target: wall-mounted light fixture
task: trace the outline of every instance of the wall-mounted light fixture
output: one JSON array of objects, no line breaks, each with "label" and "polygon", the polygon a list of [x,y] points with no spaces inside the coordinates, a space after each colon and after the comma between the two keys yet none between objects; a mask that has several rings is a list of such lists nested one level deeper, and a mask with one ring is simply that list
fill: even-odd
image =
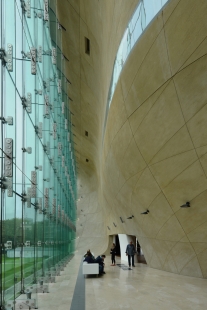
[{"label": "wall-mounted light fixture", "polygon": [[133,215],[127,218],[128,219],[132,219],[134,216]]},{"label": "wall-mounted light fixture", "polygon": [[187,208],[190,207],[190,202],[187,202],[179,207],[183,208]]},{"label": "wall-mounted light fixture", "polygon": [[114,226],[117,227],[117,226],[113,221]]},{"label": "wall-mounted light fixture", "polygon": [[121,216],[120,218],[121,222],[124,223],[123,219],[122,218]]},{"label": "wall-mounted light fixture", "polygon": [[142,214],[148,214],[150,211],[147,209],[146,211],[141,213]]}]

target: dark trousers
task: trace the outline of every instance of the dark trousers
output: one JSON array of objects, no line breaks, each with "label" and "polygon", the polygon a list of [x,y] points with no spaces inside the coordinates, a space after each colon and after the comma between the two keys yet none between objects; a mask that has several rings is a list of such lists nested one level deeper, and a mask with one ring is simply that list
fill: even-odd
[{"label": "dark trousers", "polygon": [[111,256],[112,264],[115,264],[116,263],[115,258],[115,254],[112,254]]},{"label": "dark trousers", "polygon": [[100,265],[99,263],[99,274],[102,274],[104,271],[104,265]]},{"label": "dark trousers", "polygon": [[130,267],[131,265],[131,258],[132,260],[132,266],[134,266],[134,255],[128,255],[128,263]]}]

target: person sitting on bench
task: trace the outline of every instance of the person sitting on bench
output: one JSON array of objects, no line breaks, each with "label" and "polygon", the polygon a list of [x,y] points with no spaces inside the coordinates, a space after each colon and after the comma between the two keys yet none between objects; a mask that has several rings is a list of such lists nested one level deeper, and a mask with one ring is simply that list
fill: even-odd
[{"label": "person sitting on bench", "polygon": [[99,274],[105,274],[104,267],[104,263],[105,255],[101,255],[99,256],[95,259],[95,263],[98,263],[99,265]]},{"label": "person sitting on bench", "polygon": [[89,248],[86,253],[85,252],[84,257],[88,256],[90,253],[95,261],[95,258],[93,254],[91,252]]},{"label": "person sitting on bench", "polygon": [[84,262],[86,262],[90,264],[91,263],[95,263],[96,262],[95,259],[89,249],[86,254],[87,255],[83,255],[85,256]]}]

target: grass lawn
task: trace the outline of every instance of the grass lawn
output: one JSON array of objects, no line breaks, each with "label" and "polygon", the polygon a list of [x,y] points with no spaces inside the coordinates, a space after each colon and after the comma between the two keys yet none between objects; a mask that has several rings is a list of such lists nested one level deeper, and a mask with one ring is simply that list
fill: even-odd
[{"label": "grass lawn", "polygon": [[[2,269],[3,289],[6,289],[10,287],[21,280],[21,259],[19,258],[9,258],[4,255],[3,254],[2,260],[2,264],[3,268]],[[23,274],[23,278],[25,278],[33,274],[34,270],[34,258],[23,258],[23,271],[22,269]],[[36,258],[35,263],[36,261],[36,270],[38,270],[42,268],[42,257],[40,258]]]}]

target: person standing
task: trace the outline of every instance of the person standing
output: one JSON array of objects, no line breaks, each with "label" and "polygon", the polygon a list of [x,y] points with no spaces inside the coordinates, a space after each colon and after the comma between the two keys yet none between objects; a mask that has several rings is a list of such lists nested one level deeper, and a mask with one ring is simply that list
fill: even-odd
[{"label": "person standing", "polygon": [[116,247],[114,243],[113,243],[112,247],[110,251],[112,263],[111,266],[115,266],[116,264],[115,258],[116,252]]},{"label": "person standing", "polygon": [[132,262],[132,266],[135,267],[134,262],[134,256],[136,252],[135,246],[134,245],[132,241],[129,241],[131,242],[127,245],[126,250],[126,254],[128,257],[128,263],[130,268],[131,266],[131,260]]}]

